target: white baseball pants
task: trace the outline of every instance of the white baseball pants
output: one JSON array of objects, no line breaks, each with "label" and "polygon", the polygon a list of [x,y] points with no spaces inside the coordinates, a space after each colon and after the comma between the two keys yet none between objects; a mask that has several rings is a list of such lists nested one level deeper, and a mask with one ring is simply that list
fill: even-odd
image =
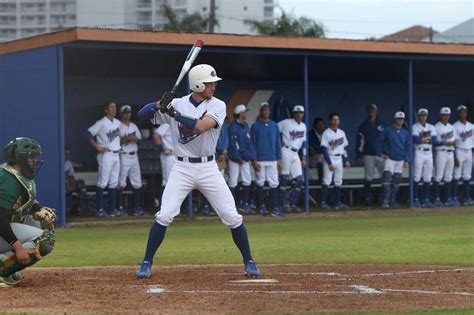
[{"label": "white baseball pants", "polygon": [[466,181],[471,179],[472,169],[472,150],[464,149],[458,149],[460,148],[456,149],[456,156],[459,162],[459,166],[454,168],[454,179],[457,180],[461,179],[461,178]]},{"label": "white baseball pants", "polygon": [[277,161],[257,161],[260,166],[260,171],[255,173],[257,177],[256,180],[256,184],[261,187],[264,186],[266,180],[271,188],[277,188],[279,184],[278,173]]},{"label": "white baseball pants", "polygon": [[168,181],[173,164],[176,158],[172,155],[166,155],[163,153],[161,153],[160,156],[161,167],[162,173],[162,187],[166,186]]},{"label": "white baseball pants", "polygon": [[142,186],[142,182],[140,166],[137,154],[132,155],[121,153],[120,156],[120,166],[119,187],[126,187],[126,180],[128,176],[131,184],[134,189],[140,189]]},{"label": "white baseball pants", "polygon": [[332,172],[329,168],[329,164],[324,159],[323,166],[323,175],[324,173],[323,181],[323,185],[328,186],[334,181],[334,186],[339,187],[342,185],[343,179],[343,160],[341,156],[330,156],[330,157],[332,164],[335,168],[336,169]]},{"label": "white baseball pants", "polygon": [[413,178],[415,182],[419,182],[422,178],[424,182],[431,182],[432,177],[433,173],[433,155],[431,150],[425,151],[422,149],[415,149],[414,160],[414,178]]},{"label": "white baseball pants", "polygon": [[303,175],[300,157],[299,157],[298,153],[291,150],[283,146],[282,151],[282,169],[281,174],[284,175],[290,175],[293,179]]},{"label": "white baseball pants", "polygon": [[[15,235],[22,244],[25,249],[30,250],[34,250],[36,246],[34,241],[38,238],[43,234],[43,230],[37,227],[39,224],[34,223],[30,220],[31,225],[27,224],[15,223],[9,223]],[[0,237],[0,255],[3,255],[7,257],[14,255],[11,247],[4,239]],[[26,220],[25,223],[29,223]]]},{"label": "white baseball pants", "polygon": [[389,159],[388,159],[384,161],[384,171],[387,171],[391,173],[392,175],[396,173],[403,174],[403,167],[404,161],[396,161]]},{"label": "white baseball pants", "polygon": [[454,161],[454,156],[453,152],[444,151],[438,150],[435,155],[435,174],[434,179],[437,183],[444,179],[444,182],[451,182],[453,177]]},{"label": "white baseball pants", "polygon": [[119,153],[108,152],[106,153],[100,153],[97,155],[98,167],[99,178],[98,180],[97,187],[104,189],[107,187],[113,189],[117,188],[119,180],[120,166],[120,162]]},{"label": "white baseball pants", "polygon": [[228,184],[230,188],[235,188],[238,184],[239,178],[239,174],[243,185],[246,186],[250,186],[251,182],[251,167],[250,162],[245,162],[242,164],[229,160],[228,162],[229,178]]},{"label": "white baseball pants", "polygon": [[172,167],[168,181],[163,194],[161,207],[160,211],[156,213],[155,219],[160,225],[167,226],[171,224],[175,216],[179,215],[181,204],[191,191],[197,189],[204,195],[225,225],[231,229],[236,228],[242,224],[243,220],[241,215],[237,212],[234,199],[215,161],[200,163],[192,163],[175,160]]}]

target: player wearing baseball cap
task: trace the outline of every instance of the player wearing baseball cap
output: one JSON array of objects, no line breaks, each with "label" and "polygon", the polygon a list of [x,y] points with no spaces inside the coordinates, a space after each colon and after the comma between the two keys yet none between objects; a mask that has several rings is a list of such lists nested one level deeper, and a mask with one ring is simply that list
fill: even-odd
[{"label": "player wearing baseball cap", "polygon": [[[292,211],[301,212],[301,210],[297,205],[300,193],[304,185],[303,169],[306,164],[306,151],[307,145],[306,126],[303,121],[304,113],[304,107],[300,105],[293,106],[293,118],[289,118],[281,121],[277,124],[280,130],[282,142],[282,168],[280,176],[280,189],[279,193],[280,201],[280,205],[288,213]],[[288,192],[291,180],[293,183],[293,188],[288,199]],[[298,152],[302,149],[302,155],[301,160]]]},{"label": "player wearing baseball cap", "polygon": [[[430,186],[433,170],[433,155],[432,148],[433,144],[437,144],[438,142],[436,135],[435,127],[427,122],[428,115],[429,111],[425,108],[420,108],[417,113],[418,117],[418,122],[413,125],[412,132],[414,147],[414,173],[413,177],[414,191],[414,208],[425,207],[432,207],[430,199]],[[423,180],[423,194],[421,198],[422,202],[420,204],[419,191],[419,183],[422,178]]]},{"label": "player wearing baseball cap", "polygon": [[245,105],[241,104],[234,108],[234,119],[228,128],[229,142],[228,158],[229,160],[229,176],[228,185],[236,200],[236,188],[238,183],[239,175],[242,183],[242,193],[238,207],[241,212],[248,214],[255,214],[249,203],[250,196],[251,174],[251,162],[256,159],[256,153],[251,139],[249,126],[246,121],[248,109]]},{"label": "player wearing baseball cap", "polygon": [[440,139],[439,143],[435,148],[435,171],[434,182],[435,198],[434,205],[439,208],[443,205],[441,201],[439,184],[442,179],[444,181],[445,199],[445,206],[459,206],[457,199],[452,200],[452,183],[454,164],[454,155],[456,140],[457,136],[453,126],[449,122],[451,111],[449,107],[443,107],[440,111],[440,121],[435,126],[436,133]]},{"label": "player wearing baseball cap", "polygon": [[458,181],[462,178],[463,182],[463,205],[471,205],[473,202],[470,196],[470,183],[472,171],[472,150],[474,143],[474,125],[467,121],[467,108],[464,104],[457,107],[458,117],[458,121],[453,126],[455,130],[457,137],[455,148],[455,164],[453,186],[453,201],[457,196]]},{"label": "player wearing baseball cap", "polygon": [[374,104],[367,105],[367,119],[359,126],[356,138],[356,158],[359,162],[361,158],[364,166],[364,185],[365,205],[369,207],[372,203],[372,192],[371,188],[372,182],[375,176],[375,170],[380,177],[383,172],[384,161],[381,157],[376,155],[376,148],[379,135],[384,130],[386,123],[377,117],[378,111],[378,107]]},{"label": "player wearing baseball cap", "polygon": [[409,148],[410,143],[409,138],[409,132],[403,126],[405,120],[405,116],[404,112],[399,111],[394,114],[394,122],[392,126],[387,126],[380,135],[376,153],[384,159],[384,171],[382,175],[382,185],[383,195],[382,208],[398,207],[397,198],[399,187],[402,181],[403,168],[408,166],[410,161]]}]

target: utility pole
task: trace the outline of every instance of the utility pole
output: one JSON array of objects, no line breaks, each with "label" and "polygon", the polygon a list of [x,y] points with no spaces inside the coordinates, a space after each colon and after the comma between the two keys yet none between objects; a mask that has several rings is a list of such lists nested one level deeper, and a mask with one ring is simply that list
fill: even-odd
[{"label": "utility pole", "polygon": [[209,21],[209,33],[214,33],[215,23],[216,22],[215,15],[216,8],[215,5],[215,0],[210,0],[210,4]]},{"label": "utility pole", "polygon": [[432,43],[433,41],[433,29],[430,25],[429,32],[429,42]]}]

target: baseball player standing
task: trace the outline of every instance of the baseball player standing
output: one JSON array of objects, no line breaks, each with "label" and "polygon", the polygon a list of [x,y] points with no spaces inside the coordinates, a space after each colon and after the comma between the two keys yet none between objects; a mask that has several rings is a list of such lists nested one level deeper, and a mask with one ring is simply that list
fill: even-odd
[{"label": "baseball player standing", "polygon": [[267,215],[268,211],[264,203],[264,186],[266,180],[270,187],[270,205],[273,216],[285,216],[278,206],[278,187],[279,183],[278,176],[278,172],[281,168],[282,151],[279,127],[275,122],[270,119],[270,105],[266,102],[261,104],[259,116],[251,128],[251,135],[256,153],[256,160],[252,162],[256,172],[257,198],[257,205],[261,215]]},{"label": "baseball player standing", "polygon": [[[97,204],[97,211],[96,215],[99,217],[106,217],[110,215],[114,216],[117,211],[116,208],[117,190],[120,168],[120,162],[119,153],[121,148],[119,135],[121,123],[115,116],[117,110],[115,102],[110,101],[106,103],[104,108],[105,116],[99,120],[87,130],[86,134],[92,147],[98,152],[97,157],[99,178],[97,184],[96,196]],[[104,210],[103,191],[108,186],[109,214]]]},{"label": "baseball player standing", "polygon": [[[290,211],[301,212],[301,209],[297,207],[297,203],[301,191],[304,185],[303,169],[306,164],[306,153],[307,143],[306,126],[303,121],[304,113],[304,108],[301,104],[293,107],[293,118],[286,119],[279,122],[278,126],[280,130],[282,143],[282,167],[280,179],[280,204],[288,214]],[[290,187],[291,179],[296,183],[288,201],[288,196],[287,192]],[[302,148],[302,158],[300,159],[298,152]]]},{"label": "baseball player standing", "polygon": [[323,184],[321,190],[321,209],[328,209],[330,208],[327,202],[327,193],[328,187],[333,181],[334,185],[334,191],[335,209],[346,209],[349,207],[341,202],[341,189],[343,178],[343,167],[350,167],[345,148],[349,145],[345,132],[338,128],[340,123],[340,115],[337,113],[333,113],[329,115],[330,127],[324,131],[321,142],[324,159],[323,166],[323,174],[324,172]]},{"label": "baseball player standing", "polygon": [[160,200],[162,200],[162,196],[169,178],[169,175],[171,171],[175,158],[173,154],[173,141],[171,135],[170,124],[161,124],[154,132],[154,142],[159,146],[160,150],[160,157],[162,177],[162,186]]},{"label": "baseball player standing", "polygon": [[308,143],[310,147],[314,150],[315,154],[316,165],[318,176],[318,180],[319,184],[322,184],[323,172],[323,161],[324,159],[321,145],[322,135],[325,129],[324,119],[320,117],[316,117],[313,122],[313,129],[308,132]]},{"label": "baseball player standing", "polygon": [[370,104],[367,108],[367,119],[359,126],[356,139],[356,157],[357,161],[363,160],[364,170],[364,184],[365,206],[371,206],[372,202],[372,192],[371,187],[375,174],[376,170],[379,176],[383,174],[384,162],[382,158],[376,155],[377,140],[381,132],[384,130],[385,122],[381,120],[377,117],[378,109],[375,104]]},{"label": "baseball player standing", "polygon": [[440,197],[440,191],[439,184],[442,179],[444,181],[445,197],[445,206],[458,206],[457,200],[452,200],[452,183],[454,164],[454,153],[457,136],[453,126],[449,122],[451,111],[449,107],[443,107],[440,111],[440,121],[435,126],[435,130],[440,140],[437,146],[435,146],[435,172],[434,181],[435,199],[434,203],[435,207],[441,207],[442,203]]},{"label": "baseball player standing", "polygon": [[228,128],[229,144],[229,150],[228,155],[229,161],[229,176],[228,185],[236,200],[236,189],[239,178],[239,174],[242,184],[242,190],[241,199],[238,205],[240,211],[249,214],[255,214],[249,203],[250,196],[251,174],[251,162],[256,159],[256,155],[251,138],[249,127],[246,121],[248,110],[245,105],[241,104],[234,108],[234,119]]},{"label": "baseball player standing", "polygon": [[463,183],[463,205],[470,205],[473,203],[470,196],[470,183],[472,171],[472,149],[474,145],[473,124],[467,121],[467,106],[461,105],[457,107],[458,115],[458,121],[453,125],[457,138],[455,149],[456,153],[455,157],[457,160],[456,166],[454,170],[453,193],[453,200],[456,204],[457,198],[457,192],[458,182],[462,177]]},{"label": "baseball player standing", "polygon": [[387,126],[381,134],[380,132],[377,148],[377,154],[383,158],[384,162],[384,171],[382,175],[382,183],[383,195],[382,208],[398,207],[397,198],[399,187],[402,181],[403,169],[407,167],[410,160],[409,148],[410,144],[409,133],[403,126],[405,118],[404,112],[399,111],[394,114],[394,124],[391,126]]},{"label": "baseball player standing", "polygon": [[[432,150],[433,144],[438,144],[435,127],[427,122],[428,114],[428,109],[422,108],[417,111],[418,118],[418,122],[412,126],[412,132],[414,147],[414,173],[413,177],[414,195],[414,208],[425,207],[432,207],[432,204],[430,200],[430,187],[433,171],[433,154]],[[419,183],[422,178],[423,180],[423,194],[421,198],[422,202],[420,204],[419,191]]]},{"label": "baseball player standing", "polygon": [[139,117],[143,120],[151,120],[153,124],[162,123],[169,123],[175,158],[167,184],[164,191],[160,211],[155,214],[155,222],[152,226],[149,235],[144,259],[139,269],[136,273],[136,278],[150,278],[153,258],[164,238],[167,227],[180,212],[180,206],[188,194],[194,189],[198,189],[208,200],[225,225],[230,228],[234,242],[242,254],[246,274],[250,277],[258,277],[260,272],[252,257],[246,229],[241,215],[237,212],[234,199],[218,167],[214,157],[217,141],[226,116],[226,104],[213,96],[217,83],[220,79],[211,65],[201,64],[191,68],[188,76],[189,86],[193,93],[177,99],[172,92],[165,92],[161,100],[147,105],[140,110]]},{"label": "baseball player standing", "polygon": [[132,110],[130,105],[122,105],[120,109],[121,119],[121,124],[119,132],[122,146],[120,153],[120,169],[118,193],[118,204],[116,216],[125,216],[128,214],[123,210],[122,203],[122,192],[125,188],[127,183],[127,177],[129,178],[133,191],[133,215],[143,215],[143,211],[140,207],[140,190],[142,186],[142,182],[140,166],[138,156],[138,147],[137,142],[141,140],[142,138],[140,131],[136,125],[131,120]]}]

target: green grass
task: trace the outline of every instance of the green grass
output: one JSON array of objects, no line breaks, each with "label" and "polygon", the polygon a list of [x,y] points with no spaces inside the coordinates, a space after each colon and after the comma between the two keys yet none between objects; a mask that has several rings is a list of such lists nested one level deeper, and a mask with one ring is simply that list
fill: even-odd
[{"label": "green grass", "polygon": [[[246,223],[255,259],[260,263],[353,263],[426,264],[474,265],[474,212],[467,212],[445,213],[385,214],[375,213],[368,216],[344,217],[327,217],[301,216],[289,219]],[[57,241],[55,249],[51,256],[41,261],[40,266],[87,266],[110,265],[136,265],[142,258],[150,225],[135,225],[126,226],[114,226],[62,229],[57,231]],[[195,222],[197,221],[176,222],[168,229],[166,238],[158,253],[155,263],[164,265],[185,264],[218,264],[239,263],[242,259],[234,246],[228,229],[216,220]]]}]

